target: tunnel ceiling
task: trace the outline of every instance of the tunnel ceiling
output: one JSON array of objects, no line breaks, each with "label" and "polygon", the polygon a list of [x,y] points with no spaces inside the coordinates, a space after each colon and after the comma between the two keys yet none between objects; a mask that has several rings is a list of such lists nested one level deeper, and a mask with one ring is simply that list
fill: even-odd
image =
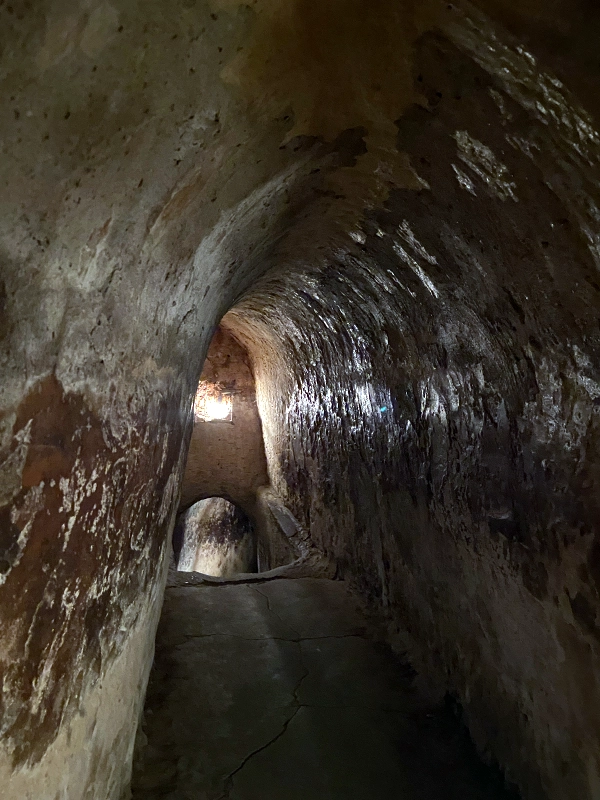
[{"label": "tunnel ceiling", "polygon": [[[585,118],[568,109],[556,85],[533,86],[536,67],[502,26],[507,25],[534,47],[544,69],[555,70],[596,107],[587,71],[593,50],[593,13],[587,4],[554,3],[550,14],[545,4],[496,2],[482,6],[502,22],[500,30],[473,8],[444,3],[378,2],[366,16],[349,0],[324,4],[263,2],[247,5],[216,0],[213,4],[182,2],[166,10],[163,3],[132,3],[60,3],[3,5],[3,94],[8,100],[2,131],[4,196],[3,206],[4,320],[8,379],[2,388],[6,406],[54,364],[62,383],[78,389],[94,380],[93,394],[103,396],[116,376],[120,386],[135,371],[135,382],[177,361],[197,373],[199,364],[189,362],[189,342],[200,343],[208,319],[220,315],[266,266],[276,243],[286,236],[293,253],[316,265],[348,241],[335,238],[361,222],[366,210],[384,207],[394,189],[411,190],[426,203],[445,194],[399,133],[397,122],[410,108],[411,130],[419,126],[418,108],[446,129],[446,155],[462,174],[468,140],[455,137],[485,114],[472,93],[461,101],[438,94],[439,74],[424,88],[414,56],[424,36],[446,39],[446,58],[462,64],[462,77],[455,68],[454,93],[473,90],[476,72],[491,85],[485,104],[496,135],[494,162],[477,166],[492,192],[488,171],[502,168],[505,149],[514,162],[521,144],[536,161],[535,143],[505,131],[499,103],[518,103],[520,118],[544,131],[567,160],[572,156],[587,165],[587,156],[576,148],[591,145]],[[584,186],[576,199],[588,221]],[[570,191],[556,175],[553,194]],[[125,312],[118,298],[131,296],[132,306]],[[172,304],[155,302],[157,287]],[[140,321],[135,332],[129,322],[132,309]],[[466,176],[461,200],[470,201]],[[18,366],[26,359],[27,382]],[[508,185],[521,177],[505,173]],[[435,158],[432,173],[443,164]]]},{"label": "tunnel ceiling", "polygon": [[[5,689],[0,776],[76,752],[66,730],[93,695],[117,691],[133,630],[151,631],[159,606],[166,548],[190,437],[191,401],[214,327],[229,308],[228,327],[248,347],[254,361],[270,480],[314,539],[366,592],[426,643],[423,661],[462,700],[473,737],[534,798],[592,797],[599,780],[598,557],[599,274],[600,160],[597,35],[600,11],[585,0],[483,0],[477,3],[375,1],[365,14],[360,0],[255,0],[67,2],[0,2],[2,60],[0,313],[2,379],[0,383],[0,603],[5,631],[0,666]],[[106,721],[89,732],[116,798],[126,778],[106,763],[132,739]],[[131,690],[116,717],[130,731],[139,712],[139,689]],[[141,686],[152,635],[140,633],[136,666]],[[36,775],[22,772],[13,797],[24,797]],[[541,673],[560,695],[552,698],[539,686]]]},{"label": "tunnel ceiling", "polygon": [[[393,188],[408,189],[429,199],[444,194],[398,134],[397,122],[408,109],[415,129],[419,108],[427,109],[446,130],[448,155],[462,171],[457,133],[467,128],[467,115],[477,114],[472,94],[459,103],[420,83],[415,46],[428,31],[453,43],[446,58],[462,62],[463,76],[472,90],[475,72],[486,73],[499,102],[518,103],[520,115],[555,139],[560,150],[588,163],[576,144],[591,143],[584,122],[565,107],[557,86],[534,86],[535,66],[505,31],[471,8],[444,3],[377,2],[365,16],[359,3],[346,0],[324,4],[263,0],[251,6],[218,0],[212,3],[144,3],[143,14],[138,3],[55,3],[3,5],[3,94],[8,100],[2,134],[4,186],[3,240],[5,313],[8,375],[2,391],[9,406],[25,385],[17,365],[26,359],[30,384],[54,362],[61,380],[76,388],[84,372],[86,386],[101,363],[93,393],[103,395],[132,352],[146,354],[135,363],[136,380],[176,359],[187,364],[188,340],[200,341],[202,318],[219,315],[265,266],[267,252],[290,230],[294,251],[315,264],[337,246],[336,234],[361,222],[366,209],[384,206]],[[482,7],[534,46],[543,68],[558,71],[593,104],[587,70],[593,49],[593,13],[588,4],[554,3],[550,14],[544,3],[492,2]],[[520,144],[507,138],[491,94],[485,102],[496,132],[495,159],[515,158]],[[173,299],[156,307],[156,288]],[[126,313],[117,299],[129,295],[133,305]],[[129,320],[132,307],[141,322],[133,332]],[[461,76],[455,75],[455,95],[463,91]],[[445,113],[439,120],[439,100]]]}]

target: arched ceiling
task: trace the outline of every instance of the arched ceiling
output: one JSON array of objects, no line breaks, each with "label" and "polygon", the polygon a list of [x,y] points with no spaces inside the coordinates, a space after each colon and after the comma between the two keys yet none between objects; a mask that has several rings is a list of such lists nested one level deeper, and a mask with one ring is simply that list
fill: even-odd
[{"label": "arched ceiling", "polygon": [[[140,696],[130,685],[119,708],[111,704],[128,673],[141,686],[160,600],[166,546],[189,438],[190,401],[215,324],[233,306],[233,329],[251,345],[272,411],[263,411],[271,478],[321,546],[348,572],[355,570],[366,593],[411,619],[431,646],[432,658],[467,706],[471,731],[534,797],[591,797],[598,784],[597,559],[598,330],[600,179],[597,31],[600,13],[588,0],[443,2],[360,1],[164,0],[1,2],[0,7],[2,114],[0,124],[1,492],[0,604],[6,638],[0,666],[11,712],[3,715],[0,779],[10,775],[12,797],[39,796],[40,775],[52,774],[56,792],[98,783],[92,774],[79,778],[77,737],[90,737],[116,798],[124,783]],[[87,725],[82,709],[106,708],[104,722],[71,736],[69,724]],[[107,766],[113,752],[124,752],[120,769]],[[399,518],[419,535],[403,537]],[[541,684],[559,687],[555,701]],[[521,658],[524,637],[533,655]]]}]

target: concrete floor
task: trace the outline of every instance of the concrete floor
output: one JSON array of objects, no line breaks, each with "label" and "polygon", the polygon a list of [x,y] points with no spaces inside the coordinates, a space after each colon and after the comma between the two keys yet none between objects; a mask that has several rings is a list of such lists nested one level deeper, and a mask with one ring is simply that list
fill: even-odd
[{"label": "concrete floor", "polygon": [[168,588],[157,640],[156,658],[148,692],[143,733],[134,769],[133,796],[137,800],[383,800],[504,800],[512,796],[502,789],[497,775],[478,760],[466,735],[448,710],[427,707],[411,684],[411,670],[367,634],[365,621],[345,583],[308,578],[278,580],[257,584]]}]

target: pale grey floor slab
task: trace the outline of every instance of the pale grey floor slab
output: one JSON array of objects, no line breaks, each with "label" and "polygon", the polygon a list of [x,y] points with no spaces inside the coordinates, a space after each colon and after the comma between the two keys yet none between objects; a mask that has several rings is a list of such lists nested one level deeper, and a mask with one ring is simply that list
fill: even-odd
[{"label": "pale grey floor slab", "polygon": [[446,711],[426,708],[411,686],[408,670],[386,649],[372,640],[356,603],[344,583],[317,579],[283,579],[260,584],[168,588],[157,640],[157,651],[146,704],[144,728],[147,744],[140,749],[134,769],[133,794],[134,800],[414,800],[504,800],[508,798],[495,775],[478,761],[463,731]]}]

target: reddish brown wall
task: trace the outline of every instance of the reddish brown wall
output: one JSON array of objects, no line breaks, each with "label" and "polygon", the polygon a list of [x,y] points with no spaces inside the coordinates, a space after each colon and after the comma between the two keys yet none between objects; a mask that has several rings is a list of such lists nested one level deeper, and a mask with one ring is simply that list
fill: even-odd
[{"label": "reddish brown wall", "polygon": [[[0,508],[0,680],[4,692],[0,720],[0,784],[3,798],[118,799],[126,785],[133,733],[146,679],[160,597],[171,506],[177,505],[187,414],[213,326],[249,288],[278,356],[266,364],[264,425],[272,479],[304,527],[420,638],[431,667],[463,701],[472,732],[534,795],[596,800],[600,792],[600,703],[598,557],[598,243],[600,148],[597,4],[583,0],[477,0],[493,13],[500,8],[516,39],[465,0],[427,4],[419,0],[378,0],[367,15],[361,0],[222,2],[166,0],[77,2],[0,3],[0,89],[6,107],[0,117]],[[242,474],[224,486],[216,449],[208,441],[200,468],[204,493],[246,491],[265,476]],[[266,290],[260,276],[275,272]]]},{"label": "reddish brown wall", "polygon": [[181,505],[185,507],[191,503],[206,497],[219,496],[228,498],[252,513],[257,488],[268,483],[268,478],[261,423],[256,403],[254,381],[247,353],[234,337],[222,327],[216,330],[208,351],[202,374],[201,380],[221,383],[233,391],[232,422],[195,420],[183,482]]}]

